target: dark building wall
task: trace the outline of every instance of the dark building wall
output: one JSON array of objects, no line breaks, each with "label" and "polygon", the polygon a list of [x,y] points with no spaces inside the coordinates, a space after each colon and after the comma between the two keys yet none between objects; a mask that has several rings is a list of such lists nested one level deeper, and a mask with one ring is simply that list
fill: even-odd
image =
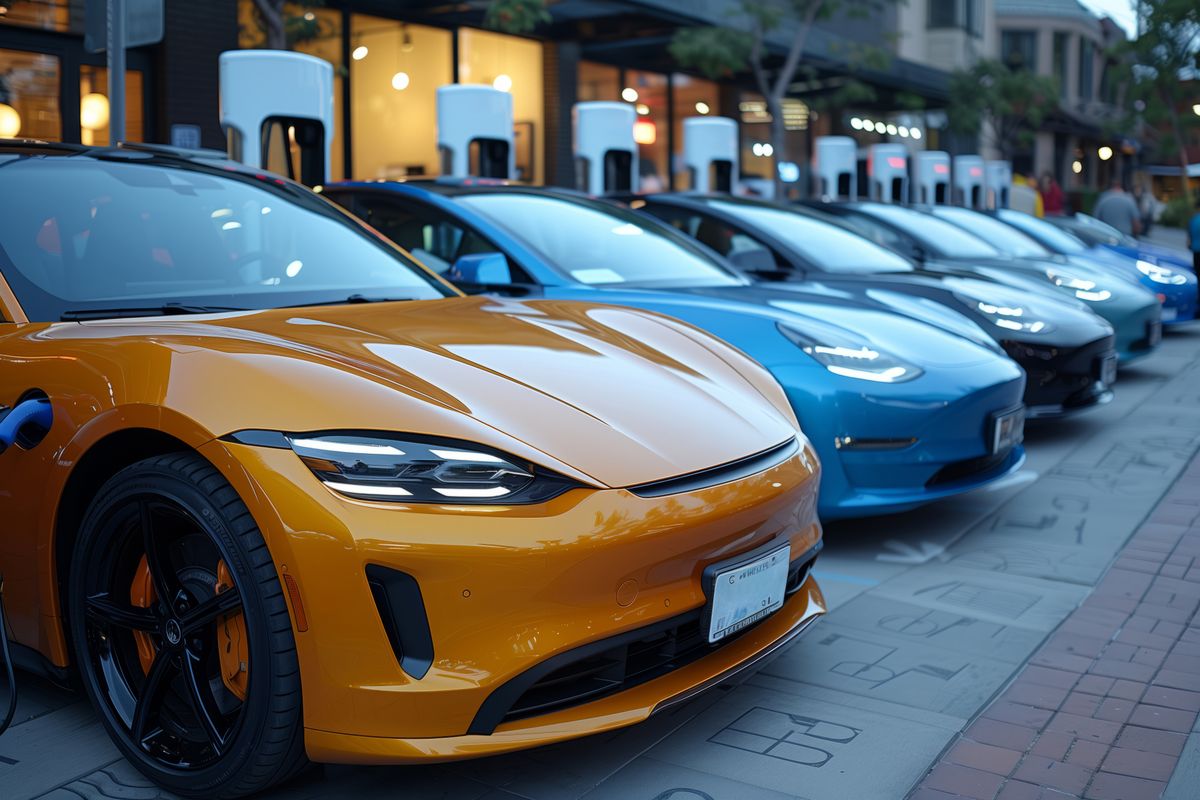
[{"label": "dark building wall", "polygon": [[205,2],[166,2],[164,40],[160,48],[155,90],[159,96],[157,139],[169,142],[171,126],[177,124],[199,125],[201,129],[203,146],[224,150],[225,139],[219,125],[219,85],[218,56],[224,51],[238,48],[238,7],[237,0],[205,0]]},{"label": "dark building wall", "polygon": [[580,45],[575,42],[546,42],[543,52],[545,143],[545,184],[575,188],[575,172],[574,168],[572,110],[577,100],[578,68],[580,57]]}]

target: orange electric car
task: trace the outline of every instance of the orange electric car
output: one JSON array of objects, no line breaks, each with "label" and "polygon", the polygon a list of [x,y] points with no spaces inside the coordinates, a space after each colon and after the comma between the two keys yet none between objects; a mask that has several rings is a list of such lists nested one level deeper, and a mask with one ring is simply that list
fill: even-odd
[{"label": "orange electric car", "polygon": [[811,569],[822,537],[815,515],[818,465],[780,389],[763,369],[722,342],[669,317],[610,305],[465,297],[326,200],[290,182],[207,155],[151,147],[89,148],[12,141],[0,146],[0,448],[0,570],[13,659],[63,679],[75,672],[120,750],[151,779],[181,795],[234,798],[287,778],[306,762],[400,763],[490,755],[633,724],[761,660],[803,632],[825,609]]}]

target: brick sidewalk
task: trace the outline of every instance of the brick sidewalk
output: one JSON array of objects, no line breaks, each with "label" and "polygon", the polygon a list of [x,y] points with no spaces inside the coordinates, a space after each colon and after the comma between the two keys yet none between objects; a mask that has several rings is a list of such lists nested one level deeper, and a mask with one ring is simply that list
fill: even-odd
[{"label": "brick sidewalk", "polygon": [[1127,544],[1097,588],[1044,643],[1006,689],[951,744],[911,795],[909,800],[947,800],[960,797],[981,800],[1062,800],[1073,797],[1094,800],[1137,800],[1161,796],[1200,713],[1200,497],[1200,459],[1198,455]]}]

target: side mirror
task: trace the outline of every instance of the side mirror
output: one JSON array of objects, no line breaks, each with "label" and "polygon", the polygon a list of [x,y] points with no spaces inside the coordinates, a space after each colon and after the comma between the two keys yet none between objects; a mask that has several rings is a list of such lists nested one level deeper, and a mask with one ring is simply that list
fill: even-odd
[{"label": "side mirror", "polygon": [[926,249],[923,245],[914,243],[911,250],[911,255],[914,261],[923,264],[928,260],[928,253]]},{"label": "side mirror", "polygon": [[753,249],[730,253],[727,257],[738,269],[748,272],[778,272],[778,267],[772,254],[766,249],[757,248]]},{"label": "side mirror", "polygon": [[504,285],[512,283],[512,277],[507,258],[502,254],[497,252],[463,255],[452,265],[446,276],[451,282],[480,285]]}]

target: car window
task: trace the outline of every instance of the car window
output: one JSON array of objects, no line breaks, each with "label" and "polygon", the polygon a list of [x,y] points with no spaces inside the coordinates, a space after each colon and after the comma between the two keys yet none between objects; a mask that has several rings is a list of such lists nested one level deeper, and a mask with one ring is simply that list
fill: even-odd
[{"label": "car window", "polygon": [[1079,253],[1088,249],[1082,240],[1052,224],[1039,219],[1031,215],[1009,209],[1002,209],[997,212],[997,216],[1004,222],[1014,226],[1038,240],[1041,244],[1058,253]]},{"label": "car window", "polygon": [[30,157],[7,163],[0,172],[0,266],[30,319],[57,320],[67,310],[156,307],[168,303],[256,308],[343,301],[352,294],[406,298],[435,298],[451,291],[318,195],[271,176],[247,174],[212,166],[142,161],[103,161],[84,158]]},{"label": "car window", "polygon": [[930,254],[951,258],[993,258],[1001,255],[1000,251],[982,239],[952,224],[911,209],[885,204],[870,204],[857,209],[859,213],[880,219],[898,228],[921,244]]},{"label": "car window", "polygon": [[[354,196],[353,208],[360,217],[438,274],[446,274],[456,261],[463,256],[499,252],[498,248],[462,223],[437,210],[383,196],[365,193]],[[514,266],[507,256],[513,283],[531,283],[525,272]]]},{"label": "car window", "polygon": [[459,200],[513,235],[547,262],[574,280],[587,284],[634,284],[647,287],[740,285],[745,281],[726,269],[721,263],[681,234],[661,226],[641,213],[608,202],[585,198],[517,191],[489,192],[462,195]]},{"label": "car window", "polygon": [[935,207],[932,213],[951,223],[968,230],[976,236],[984,240],[1003,253],[1011,256],[1036,258],[1051,256],[1051,252],[1035,240],[1020,230],[990,216],[963,208],[947,207]]},{"label": "car window", "polygon": [[717,201],[708,202],[712,207],[782,239],[808,261],[824,271],[836,273],[870,273],[911,271],[913,268],[909,262],[871,240],[837,225],[792,211],[758,204]]},{"label": "car window", "polygon": [[881,246],[898,253],[907,253],[911,248],[911,244],[907,237],[891,228],[870,218],[856,214],[838,215],[838,220],[863,237]]}]

